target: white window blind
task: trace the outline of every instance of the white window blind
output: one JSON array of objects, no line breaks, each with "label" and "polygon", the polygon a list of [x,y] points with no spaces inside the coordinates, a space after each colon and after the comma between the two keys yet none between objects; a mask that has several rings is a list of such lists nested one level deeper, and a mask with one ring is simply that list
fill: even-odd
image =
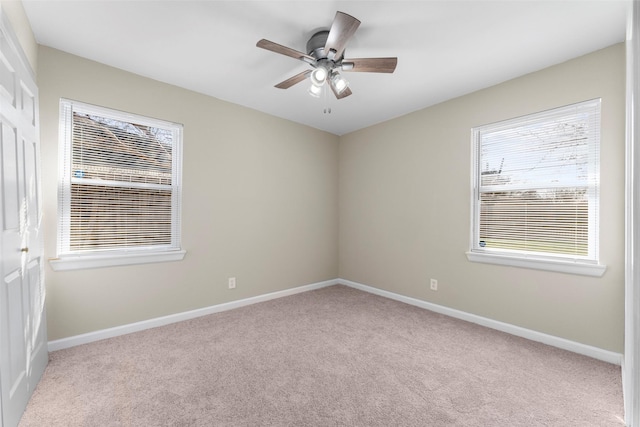
[{"label": "white window blind", "polygon": [[58,256],[89,254],[180,250],[180,199],[182,126],[172,123],[66,100],[61,100],[60,134],[62,150],[59,201],[59,223]]},{"label": "white window blind", "polygon": [[594,263],[598,262],[599,159],[600,129],[600,99],[583,102],[519,118],[480,127],[473,130],[474,155],[474,214],[471,251],[525,257],[536,257]]}]

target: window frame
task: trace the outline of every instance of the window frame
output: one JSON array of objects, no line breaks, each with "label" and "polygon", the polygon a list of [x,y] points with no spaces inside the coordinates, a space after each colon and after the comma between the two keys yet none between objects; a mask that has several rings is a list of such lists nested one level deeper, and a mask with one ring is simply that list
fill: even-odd
[{"label": "window frame", "polygon": [[591,173],[595,173],[595,183],[590,183],[587,188],[589,200],[589,256],[567,256],[558,254],[480,247],[480,213],[481,209],[480,196],[482,159],[480,150],[481,138],[483,133],[519,127],[532,122],[551,120],[561,114],[568,114],[577,108],[588,108],[590,105],[596,107],[599,121],[601,113],[601,99],[598,98],[493,123],[472,128],[471,133],[471,222],[469,249],[466,254],[469,261],[535,269],[599,277],[603,275],[607,266],[599,263],[599,230],[598,215],[593,215],[594,211],[598,212],[600,203],[599,188],[599,173],[600,159],[599,155],[600,139],[600,127],[594,141],[588,142],[597,146],[589,148],[590,152],[589,167]]},{"label": "window frame", "polygon": [[[105,267],[174,261],[182,260],[187,252],[181,247],[181,210],[183,126],[180,124],[62,98],[60,102],[59,133],[59,151],[57,257],[49,260],[51,266],[55,271]],[[74,111],[130,123],[166,129],[172,132],[171,230],[171,243],[167,245],[159,245],[92,250],[71,250],[70,245],[70,219],[72,170],[72,129]]]}]

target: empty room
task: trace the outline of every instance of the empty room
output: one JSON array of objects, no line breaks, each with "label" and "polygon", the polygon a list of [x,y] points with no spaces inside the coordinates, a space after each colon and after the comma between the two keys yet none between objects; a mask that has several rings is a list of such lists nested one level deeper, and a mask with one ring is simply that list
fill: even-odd
[{"label": "empty room", "polygon": [[0,105],[1,141],[0,426],[640,426],[640,156],[637,143],[640,106],[640,6],[632,0],[221,1],[0,0]]}]

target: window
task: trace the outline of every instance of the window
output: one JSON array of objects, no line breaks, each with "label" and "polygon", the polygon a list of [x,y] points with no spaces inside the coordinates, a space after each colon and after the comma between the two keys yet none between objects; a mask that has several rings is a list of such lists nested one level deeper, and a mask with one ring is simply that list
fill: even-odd
[{"label": "window", "polygon": [[67,100],[60,100],[60,167],[58,215],[58,258],[52,261],[53,268],[58,270],[178,260],[183,258],[185,253],[181,248],[180,235],[181,165],[182,126],[176,124]]},{"label": "window", "polygon": [[600,99],[571,105],[523,117],[483,126],[473,129],[473,210],[471,251],[467,253],[470,260],[599,276],[604,273],[605,267],[598,264],[599,157],[600,121]]}]

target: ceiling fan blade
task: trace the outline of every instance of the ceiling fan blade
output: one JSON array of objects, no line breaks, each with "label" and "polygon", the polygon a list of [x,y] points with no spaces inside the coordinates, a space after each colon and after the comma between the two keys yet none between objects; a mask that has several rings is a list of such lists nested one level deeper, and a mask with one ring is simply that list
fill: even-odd
[{"label": "ceiling fan blade", "polygon": [[298,59],[311,64],[315,62],[315,58],[309,55],[265,39],[262,39],[257,42],[256,46],[273,52],[288,56],[293,58]]},{"label": "ceiling fan blade", "polygon": [[336,14],[327,38],[324,49],[326,54],[329,55],[330,50],[335,52],[335,58],[340,58],[344,51],[346,44],[356,31],[360,24],[359,20],[345,13],[338,11]]},{"label": "ceiling fan blade", "polygon": [[[342,70],[352,72],[366,72],[389,73],[394,73],[397,63],[397,57],[389,57],[387,58],[367,58],[345,59],[341,62],[343,66]],[[351,68],[350,64],[354,64]]]},{"label": "ceiling fan blade", "polygon": [[329,82],[330,87],[337,99],[341,99],[346,97],[352,94],[352,92],[349,87],[347,87],[340,93],[338,93],[333,83],[334,82]]},{"label": "ceiling fan blade", "polygon": [[284,89],[286,89],[306,79],[307,77],[311,72],[311,70],[307,70],[293,76],[286,80],[274,86],[277,88]]}]

